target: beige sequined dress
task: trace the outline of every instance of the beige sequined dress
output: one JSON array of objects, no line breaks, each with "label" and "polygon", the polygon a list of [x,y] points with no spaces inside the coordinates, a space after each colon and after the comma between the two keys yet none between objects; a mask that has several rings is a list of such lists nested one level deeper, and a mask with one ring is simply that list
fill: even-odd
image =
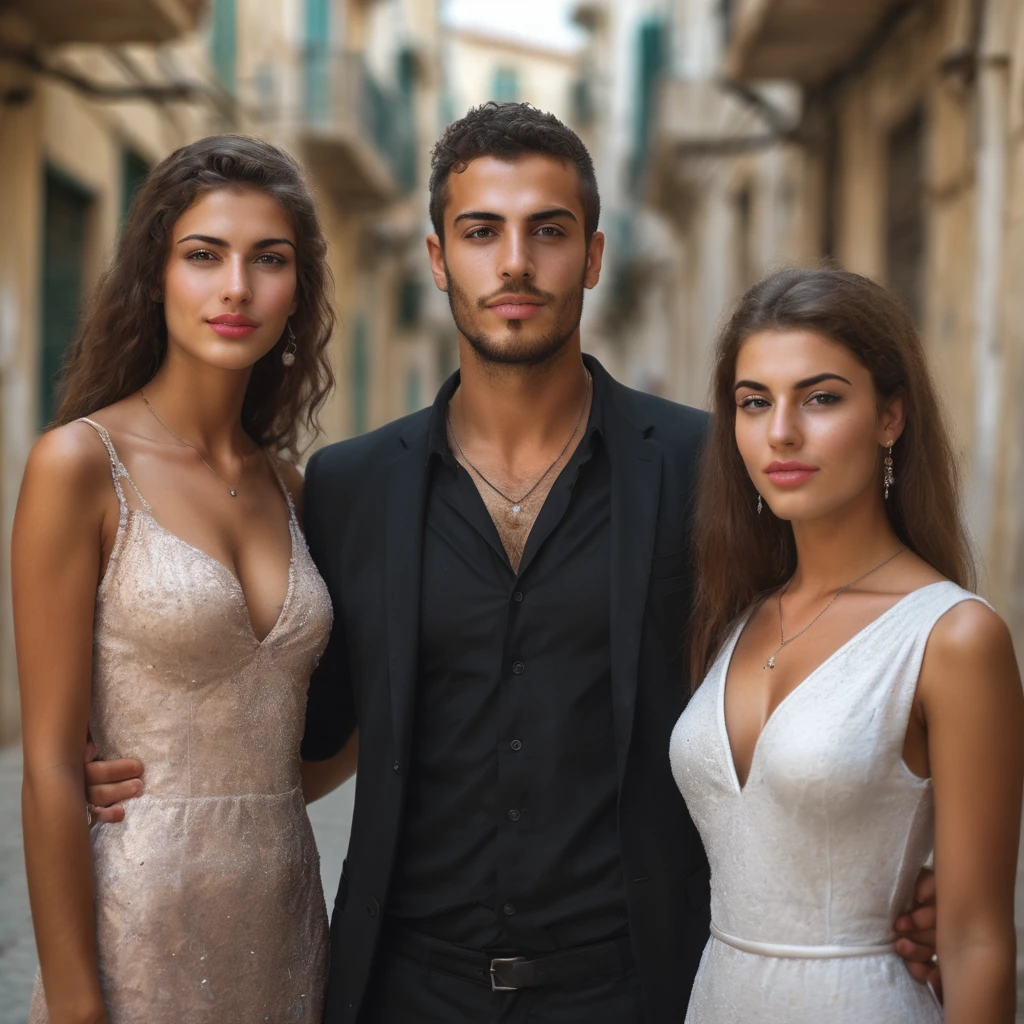
[{"label": "beige sequined dress", "polygon": [[[308,679],[331,629],[329,594],[310,557],[288,498],[292,553],[287,594],[279,620],[262,643],[255,636],[239,581],[224,565],[161,527],[126,471],[103,428],[93,423],[109,450],[121,512],[115,547],[97,594],[90,729],[101,757],[134,756],[145,763],[145,793],[127,803],[125,822],[92,829],[97,942],[101,980],[110,1024],[235,1024],[321,1021],[328,957],[327,921],[317,851],[300,789],[299,754]],[[38,984],[30,1013],[30,1024],[46,1024],[48,1018]],[[129,507],[120,481],[129,482],[142,507]]]}]

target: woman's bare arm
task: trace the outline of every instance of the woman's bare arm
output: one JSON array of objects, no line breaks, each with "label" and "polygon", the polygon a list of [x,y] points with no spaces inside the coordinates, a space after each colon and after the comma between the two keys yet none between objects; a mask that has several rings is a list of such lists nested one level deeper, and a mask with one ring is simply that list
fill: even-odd
[{"label": "woman's bare arm", "polygon": [[44,435],[30,455],[17,506],[12,541],[12,588],[23,729],[24,771],[22,801],[27,872],[34,928],[51,1024],[105,1024],[95,951],[91,858],[83,794],[83,749],[87,734],[90,698],[94,604],[101,558],[102,528],[110,485],[109,462],[101,444],[87,435],[88,427],[73,424]]},{"label": "woman's bare arm", "polygon": [[935,627],[924,658],[918,690],[927,723],[929,761],[935,796],[936,818],[935,868],[938,893],[938,956],[942,969],[947,1024],[1013,1024],[1015,1013],[1015,960],[1014,899],[1024,771],[1024,695],[1008,629],[995,613],[977,602],[964,602],[947,613]]}]

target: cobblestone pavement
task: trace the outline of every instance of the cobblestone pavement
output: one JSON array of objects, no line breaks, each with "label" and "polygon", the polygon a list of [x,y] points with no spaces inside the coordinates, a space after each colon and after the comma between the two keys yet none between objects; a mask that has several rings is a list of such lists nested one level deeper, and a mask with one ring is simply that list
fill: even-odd
[{"label": "cobblestone pavement", "polygon": [[[0,748],[0,1024],[25,1024],[37,965],[24,871],[20,808],[21,752],[19,747]],[[354,782],[350,782],[328,797],[310,806],[310,815],[321,856],[321,869],[328,908],[332,907],[348,842],[354,794]]]}]

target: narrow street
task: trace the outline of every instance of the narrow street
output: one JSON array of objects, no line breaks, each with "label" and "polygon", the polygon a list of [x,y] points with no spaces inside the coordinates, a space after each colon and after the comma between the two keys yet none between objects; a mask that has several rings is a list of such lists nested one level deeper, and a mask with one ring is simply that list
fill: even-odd
[{"label": "narrow street", "polygon": [[[0,1024],[25,1024],[37,965],[24,870],[20,805],[21,751],[19,747],[0,748],[0,905]],[[332,906],[348,841],[354,794],[354,782],[350,782],[330,796],[311,806],[310,815],[321,856],[321,868],[328,909]]]}]

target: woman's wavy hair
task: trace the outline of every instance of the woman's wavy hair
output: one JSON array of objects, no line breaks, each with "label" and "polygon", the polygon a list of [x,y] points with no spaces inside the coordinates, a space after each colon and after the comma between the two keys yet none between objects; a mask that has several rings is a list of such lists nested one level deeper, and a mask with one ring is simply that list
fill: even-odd
[{"label": "woman's wavy hair", "polygon": [[331,280],[326,261],[327,244],[309,184],[299,165],[284,151],[264,141],[238,134],[207,137],[176,150],[155,167],[134,197],[114,259],[103,276],[68,353],[60,381],[61,400],[54,425],[62,425],[126,397],[148,384],[161,365],[167,350],[167,331],[161,295],[165,266],[172,246],[171,231],[178,218],[204,194],[217,189],[257,189],[279,201],[296,232],[297,308],[290,320],[297,344],[294,364],[285,371],[280,361],[287,333],[254,365],[242,408],[242,426],[258,445],[299,454],[304,426],[308,436],[319,432],[317,415],[335,382],[326,350],[334,328],[335,316],[330,298]]},{"label": "woman's wavy hair", "polygon": [[[771,514],[756,514],[757,495],[735,441],[735,373],[739,349],[752,334],[768,331],[810,330],[846,347],[871,373],[880,404],[903,392],[906,400],[906,425],[893,451],[897,481],[885,506],[894,529],[902,542],[950,580],[972,589],[975,579],[974,561],[961,514],[958,461],[927,366],[922,343],[910,316],[894,296],[868,278],[836,268],[784,269],[753,286],[740,301],[717,342],[711,388],[712,426],[701,464],[695,528],[696,600],[691,629],[691,672],[694,687],[704,678],[737,617],[765,594],[783,585],[796,569],[796,549],[791,524]],[[880,447],[878,481],[882,486],[882,452]]]}]

